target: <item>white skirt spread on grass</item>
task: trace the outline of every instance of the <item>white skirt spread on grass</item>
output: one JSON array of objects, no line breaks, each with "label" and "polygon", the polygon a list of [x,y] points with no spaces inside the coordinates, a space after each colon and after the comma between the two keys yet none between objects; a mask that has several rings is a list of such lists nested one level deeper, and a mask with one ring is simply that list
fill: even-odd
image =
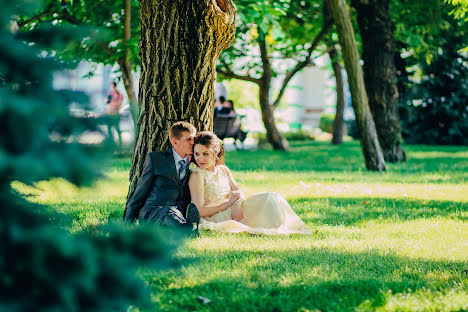
[{"label": "white skirt spread on grass", "polygon": [[200,222],[201,229],[226,232],[237,233],[245,232],[255,234],[276,235],[299,234],[309,234],[309,230],[301,219],[297,216],[288,203],[280,194],[273,192],[266,192],[253,195],[245,200],[242,205],[243,219],[239,222],[231,219],[231,210],[227,209],[207,218],[202,218]]}]

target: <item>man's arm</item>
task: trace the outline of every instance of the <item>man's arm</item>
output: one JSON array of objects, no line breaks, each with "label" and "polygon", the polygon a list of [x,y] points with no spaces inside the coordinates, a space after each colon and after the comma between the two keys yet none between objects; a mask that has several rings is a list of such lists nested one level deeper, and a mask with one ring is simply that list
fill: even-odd
[{"label": "man's arm", "polygon": [[153,183],[154,176],[152,162],[149,152],[146,156],[144,164],[143,171],[137,183],[136,189],[129,202],[124,219],[127,222],[133,222],[138,218],[139,212],[142,207],[145,203],[149,192]]}]

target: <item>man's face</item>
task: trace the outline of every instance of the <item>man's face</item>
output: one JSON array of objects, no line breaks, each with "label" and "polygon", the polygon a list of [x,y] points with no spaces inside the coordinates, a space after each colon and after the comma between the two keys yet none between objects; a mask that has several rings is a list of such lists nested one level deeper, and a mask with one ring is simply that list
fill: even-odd
[{"label": "man's face", "polygon": [[193,153],[194,137],[196,135],[189,132],[185,131],[183,132],[182,132],[179,139],[175,138],[173,138],[171,143],[172,143],[174,149],[177,153],[177,154],[183,158],[184,158],[188,155]]}]

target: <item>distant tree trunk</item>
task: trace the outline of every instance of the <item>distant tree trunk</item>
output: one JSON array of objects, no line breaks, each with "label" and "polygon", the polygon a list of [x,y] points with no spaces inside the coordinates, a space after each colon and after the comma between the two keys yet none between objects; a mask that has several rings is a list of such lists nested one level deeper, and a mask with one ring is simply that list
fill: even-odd
[{"label": "distant tree trunk", "polygon": [[139,130],[138,120],[139,116],[139,109],[137,96],[135,92],[132,74],[132,67],[128,61],[123,60],[119,60],[118,63],[122,73],[122,80],[123,80],[130,108],[131,115],[134,127],[135,137],[135,141],[138,136]]},{"label": "distant tree trunk", "polygon": [[269,96],[269,88],[266,81],[265,84],[260,85],[259,92],[259,96],[263,122],[266,129],[267,139],[272,145],[275,150],[281,150],[285,151],[289,150],[289,145],[287,141],[281,134],[277,128],[275,122],[273,112],[273,107],[270,103]]},{"label": "distant tree trunk", "polygon": [[269,93],[271,86],[272,73],[271,64],[268,56],[264,34],[260,33],[259,43],[263,67],[263,74],[260,80],[259,87],[259,97],[262,114],[262,119],[266,129],[267,138],[275,150],[289,151],[289,145],[286,139],[280,133],[276,126],[274,118],[274,107],[270,103],[270,98]]},{"label": "distant tree trunk", "polygon": [[353,0],[352,4],[356,8],[358,15],[357,17],[361,36],[363,44],[363,51],[362,58],[364,62],[364,76],[367,94],[369,98],[369,105],[374,119],[379,140],[385,160],[391,162],[402,162],[406,160],[405,153],[402,147],[402,138],[398,107],[398,93],[396,71],[394,58],[395,46],[393,35],[394,31],[394,26],[391,20],[389,0]]},{"label": "distant tree trunk", "polygon": [[351,92],[353,109],[354,109],[356,120],[360,135],[360,139],[367,170],[382,171],[386,170],[386,166],[377,135],[374,122],[369,107],[360,60],[348,11],[345,0],[326,0],[336,25],[344,60]]},{"label": "distant tree trunk", "polygon": [[172,124],[182,120],[190,122],[199,130],[211,130],[214,105],[214,78],[217,60],[221,52],[233,43],[235,35],[235,7],[231,0],[211,0],[189,1],[180,0],[166,1],[140,0],[141,36],[139,46],[139,52],[141,60],[141,72],[139,96],[140,110],[140,130],[133,155],[130,173],[130,184],[127,200],[132,196],[142,169],[146,154],[151,151],[169,149],[168,131]]},{"label": "distant tree trunk", "polygon": [[127,42],[131,37],[131,0],[124,0],[124,27],[123,42],[126,50],[122,58],[118,59],[118,63],[122,73],[122,76],[127,95],[128,100],[130,107],[130,111],[134,127],[134,133],[135,141],[138,136],[139,130],[138,120],[139,116],[139,111],[138,100],[134,88],[132,73],[132,68],[131,64],[127,59],[128,51]]},{"label": "distant tree trunk", "polygon": [[336,83],[336,93],[337,97],[336,110],[335,118],[333,124],[333,133],[332,144],[342,144],[344,123],[344,119],[343,118],[345,102],[344,101],[344,84],[342,74],[342,68],[339,61],[338,53],[334,45],[329,52],[329,54],[332,65]]}]

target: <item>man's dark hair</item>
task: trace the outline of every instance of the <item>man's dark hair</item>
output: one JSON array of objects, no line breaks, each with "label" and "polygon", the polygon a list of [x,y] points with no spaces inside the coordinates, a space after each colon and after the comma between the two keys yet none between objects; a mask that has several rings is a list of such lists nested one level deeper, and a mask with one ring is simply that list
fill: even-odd
[{"label": "man's dark hair", "polygon": [[117,85],[115,81],[111,82],[111,84],[115,87],[117,87]]},{"label": "man's dark hair", "polygon": [[226,100],[224,96],[220,96],[219,99],[220,102],[223,103],[224,103],[225,99]]}]

